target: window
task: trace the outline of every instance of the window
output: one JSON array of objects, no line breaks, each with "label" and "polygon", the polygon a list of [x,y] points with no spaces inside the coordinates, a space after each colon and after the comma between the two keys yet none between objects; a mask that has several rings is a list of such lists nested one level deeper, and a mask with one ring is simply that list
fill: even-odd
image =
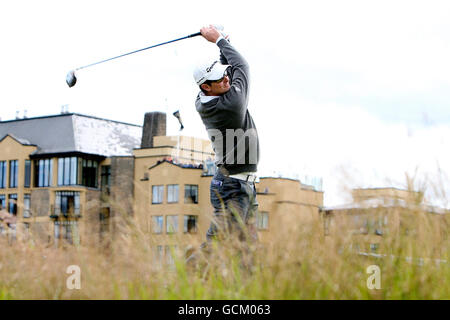
[{"label": "window", "polygon": [[389,232],[388,220],[388,216],[386,215],[382,216],[380,216],[378,222],[378,227],[375,231],[376,236],[377,235],[381,235],[388,234]]},{"label": "window", "polygon": [[323,223],[324,233],[325,235],[329,235],[330,233],[331,217],[327,215],[324,215],[323,218]]},{"label": "window", "polygon": [[25,188],[29,188],[31,185],[31,161],[29,160],[25,160],[25,169],[24,186]]},{"label": "window", "polygon": [[198,185],[185,185],[185,203],[198,203]]},{"label": "window", "polygon": [[153,186],[152,187],[152,204],[159,204],[163,202],[164,185],[155,185]]},{"label": "window", "polygon": [[160,265],[162,263],[163,259],[164,252],[163,251],[163,246],[161,245],[157,245],[156,248],[155,255],[154,259],[155,257],[156,262]]},{"label": "window", "polygon": [[152,230],[154,234],[161,234],[163,231],[163,216],[152,216]]},{"label": "window", "polygon": [[23,223],[24,237],[24,239],[28,240],[30,236],[30,223]]},{"label": "window", "polygon": [[12,188],[17,188],[18,186],[18,160],[12,160],[10,161],[9,162],[10,167],[9,176],[9,187]]},{"label": "window", "polygon": [[377,220],[374,223],[374,234],[377,235],[382,236],[383,234],[383,217],[381,216],[379,216]]},{"label": "window", "polygon": [[54,211],[53,216],[56,217],[60,216],[61,212],[65,217],[72,216],[79,217],[81,214],[80,196],[80,192],[64,191],[56,192]]},{"label": "window", "polygon": [[207,175],[214,175],[217,169],[217,168],[214,162],[211,158],[208,158],[204,163],[204,173]]},{"label": "window", "polygon": [[268,225],[269,213],[267,212],[258,212],[257,215],[256,224],[257,222],[257,229],[262,230],[266,230],[268,229]]},{"label": "window", "polygon": [[54,224],[54,233],[55,245],[57,245],[59,241],[60,237],[60,229],[59,227],[60,225],[58,221],[55,221]]},{"label": "window", "polygon": [[56,247],[58,245],[60,240],[62,239],[66,241],[66,243],[72,244],[75,243],[79,243],[78,225],[78,221],[55,221],[54,224],[54,233],[55,243]]},{"label": "window", "polygon": [[101,166],[101,186],[102,192],[108,195],[110,194],[111,178],[111,166]]},{"label": "window", "polygon": [[0,188],[6,188],[7,170],[7,162],[5,161],[0,161]]},{"label": "window", "polygon": [[110,231],[110,220],[109,222],[110,214],[110,209],[109,207],[105,207],[100,209],[99,218],[100,224],[99,222],[100,228],[100,240],[104,240],[107,236],[109,231]]},{"label": "window", "polygon": [[176,233],[178,230],[178,216],[176,215],[167,215],[166,218],[166,233]]},{"label": "window", "polygon": [[176,245],[172,246],[167,246],[166,244],[165,249],[165,254],[166,262],[167,266],[172,267],[174,266],[175,259],[177,250],[177,246]]},{"label": "window", "polygon": [[8,197],[8,212],[14,215],[17,215],[17,194],[10,194]]},{"label": "window", "polygon": [[64,158],[59,158],[58,161],[58,185],[77,185],[78,183],[78,178],[77,180],[78,172],[78,158],[76,157],[66,157]]},{"label": "window", "polygon": [[353,233],[358,234],[366,234],[368,233],[369,221],[366,215],[363,214],[359,215],[355,215],[357,214],[353,215]]},{"label": "window", "polygon": [[35,186],[38,187],[47,187],[52,185],[52,184],[53,163],[52,159],[42,159],[40,160],[36,160],[35,163]]},{"label": "window", "polygon": [[31,195],[29,194],[24,194],[24,198],[23,215],[24,218],[28,218],[31,217],[30,208],[31,199]]},{"label": "window", "polygon": [[167,202],[170,203],[176,203],[178,202],[179,194],[179,185],[168,185],[167,188]]},{"label": "window", "polygon": [[49,161],[45,160],[44,163],[43,178],[44,184],[49,185],[51,184],[51,181],[49,181],[50,171],[50,159]]},{"label": "window", "polygon": [[0,197],[0,210],[6,209],[6,198],[4,194],[1,194]]},{"label": "window", "polygon": [[97,180],[98,172],[98,162],[93,160],[87,160],[83,159],[82,162],[82,185],[89,187],[96,188],[97,188],[98,184]]},{"label": "window", "polygon": [[196,233],[197,231],[197,225],[198,217],[195,215],[184,215],[184,225],[183,232],[186,233]]}]

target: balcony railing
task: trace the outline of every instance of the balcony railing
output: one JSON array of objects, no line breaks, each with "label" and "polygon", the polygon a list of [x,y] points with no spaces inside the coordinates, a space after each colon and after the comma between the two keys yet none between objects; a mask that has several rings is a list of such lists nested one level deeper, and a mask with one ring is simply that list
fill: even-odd
[{"label": "balcony railing", "polygon": [[82,216],[82,206],[81,204],[78,208],[76,207],[68,209],[67,210],[66,212],[63,212],[60,207],[57,207],[53,205],[51,207],[51,211],[50,218],[56,218],[63,217],[67,218],[71,217],[76,218],[81,218]]}]

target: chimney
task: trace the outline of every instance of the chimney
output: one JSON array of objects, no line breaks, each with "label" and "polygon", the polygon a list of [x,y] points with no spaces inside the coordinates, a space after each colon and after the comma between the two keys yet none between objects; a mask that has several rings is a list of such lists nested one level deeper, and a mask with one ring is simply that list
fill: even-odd
[{"label": "chimney", "polygon": [[61,107],[61,114],[65,114],[69,113],[68,109],[69,105],[67,104],[63,105]]},{"label": "chimney", "polygon": [[166,113],[158,112],[149,112],[145,114],[143,130],[141,145],[141,148],[153,148],[153,136],[166,136]]}]

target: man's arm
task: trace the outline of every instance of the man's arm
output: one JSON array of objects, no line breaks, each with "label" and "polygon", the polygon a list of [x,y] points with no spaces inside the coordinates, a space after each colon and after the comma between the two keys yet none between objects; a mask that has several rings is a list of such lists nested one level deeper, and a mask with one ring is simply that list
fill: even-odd
[{"label": "man's arm", "polygon": [[[226,58],[220,49],[220,63],[224,65],[228,65],[229,64]],[[219,42],[223,39],[225,38],[221,37],[220,37],[216,43],[218,46],[218,42]]]},{"label": "man's arm", "polygon": [[[210,25],[209,27],[205,27],[201,29],[201,32],[204,38],[210,42],[215,43],[217,46],[221,39],[225,39],[223,36],[214,26]],[[221,50],[220,53],[220,60],[221,64],[225,64],[223,65],[229,64],[226,58],[223,54]]]},{"label": "man's arm", "polygon": [[239,90],[237,91],[247,94],[249,83],[249,66],[247,62],[237,50],[227,41],[223,39],[218,42],[219,47],[222,55],[223,55],[227,62],[228,65],[229,63],[232,67],[232,86],[234,86]]},{"label": "man's arm", "polygon": [[247,62],[237,50],[226,40],[222,36],[221,40],[221,34],[212,26],[203,28],[200,30],[204,38],[209,41],[217,44],[221,52],[221,64],[230,64],[232,67],[232,72],[231,76],[232,80],[232,85],[230,91],[225,94],[229,99],[231,103],[240,105],[246,109],[247,100],[249,89],[249,67]]}]

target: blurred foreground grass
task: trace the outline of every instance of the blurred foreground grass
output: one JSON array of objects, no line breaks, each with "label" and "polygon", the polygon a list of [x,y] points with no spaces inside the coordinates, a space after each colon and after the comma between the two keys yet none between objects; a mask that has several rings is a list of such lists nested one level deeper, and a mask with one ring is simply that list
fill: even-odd
[{"label": "blurred foreground grass", "polygon": [[[108,249],[79,247],[58,249],[17,242],[10,246],[4,237],[0,237],[0,299],[450,299],[450,280],[448,215],[439,220],[430,218],[430,214],[425,212],[415,212],[413,233],[392,232],[383,235],[377,252],[386,256],[364,256],[354,250],[355,236],[342,224],[337,232],[325,236],[321,220],[303,225],[277,236],[273,243],[255,253],[255,269],[251,272],[240,266],[238,255],[231,246],[213,253],[209,259],[209,271],[195,271],[187,269],[183,259],[176,259],[172,266],[158,263],[152,251],[152,241],[135,227],[128,228]],[[65,282],[69,276],[66,272],[68,265],[78,265],[81,269],[81,290],[68,290]],[[381,271],[381,289],[368,290],[367,280],[370,275],[365,271],[369,265],[378,265]]]}]

